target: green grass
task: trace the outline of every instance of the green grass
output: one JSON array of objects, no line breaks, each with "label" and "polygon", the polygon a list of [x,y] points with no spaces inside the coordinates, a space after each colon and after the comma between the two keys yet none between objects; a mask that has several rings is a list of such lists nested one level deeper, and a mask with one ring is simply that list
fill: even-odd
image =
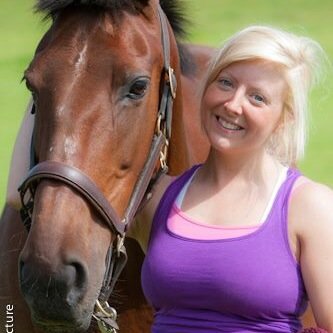
[{"label": "green grass", "polygon": [[[333,4],[332,0],[231,0],[184,0],[188,15],[192,23],[190,30],[189,40],[193,42],[217,46],[230,35],[240,29],[250,24],[269,24],[307,35],[319,41],[332,59],[333,55],[333,40],[331,36],[332,30]],[[48,24],[41,23],[40,17],[32,12],[33,0],[2,0],[0,11],[0,103],[0,206],[3,205],[12,148],[29,95],[26,90],[24,84],[20,83],[23,72],[32,57],[35,48]],[[323,85],[314,92],[311,99],[312,109],[312,117],[310,139],[305,160],[300,165],[301,170],[310,177],[333,187],[333,173],[330,168],[333,164],[333,149],[331,148],[333,136],[331,128],[333,121],[333,75],[330,71]]]},{"label": "green grass", "polygon": [[27,90],[21,80],[24,69],[26,68],[32,56],[35,47],[46,27],[37,16],[32,13],[32,9],[33,2],[30,0],[2,0],[0,8],[0,104],[1,107],[0,112],[0,207],[3,207],[12,148],[29,96]]}]

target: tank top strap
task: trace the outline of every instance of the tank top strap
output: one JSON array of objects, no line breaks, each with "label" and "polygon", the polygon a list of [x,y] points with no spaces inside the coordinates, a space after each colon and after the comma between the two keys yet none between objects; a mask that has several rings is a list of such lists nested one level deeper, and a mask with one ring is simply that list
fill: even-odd
[{"label": "tank top strap", "polygon": [[174,201],[181,190],[186,183],[192,176],[195,172],[202,164],[198,164],[193,166],[175,179],[167,188],[162,197],[158,205],[154,215],[152,224],[151,235],[154,235],[157,231],[157,229],[163,227],[167,220],[170,211],[174,202]]},{"label": "tank top strap", "polygon": [[289,208],[288,207],[288,203],[293,190],[294,185],[297,179],[301,176],[302,176],[301,172],[297,169],[293,168],[289,168],[285,182],[283,183],[281,187],[278,195],[280,196],[283,201],[283,207]]},{"label": "tank top strap", "polygon": [[288,230],[288,219],[289,199],[296,181],[301,175],[300,171],[294,168],[289,168],[287,173],[287,177],[285,181],[281,186],[274,203],[270,213],[266,221],[270,227],[272,232],[271,236],[279,234],[282,236],[282,240],[286,247],[288,253],[294,263],[296,263],[295,258],[290,246]]},{"label": "tank top strap", "polygon": [[[285,211],[288,207],[289,198],[292,192],[293,187],[296,181],[301,175],[300,171],[294,168],[288,168],[287,175],[285,181],[281,185],[277,193],[270,211],[267,218],[268,219],[279,216],[281,217],[276,220],[280,221],[286,218]],[[284,223],[287,221],[281,221]]]}]

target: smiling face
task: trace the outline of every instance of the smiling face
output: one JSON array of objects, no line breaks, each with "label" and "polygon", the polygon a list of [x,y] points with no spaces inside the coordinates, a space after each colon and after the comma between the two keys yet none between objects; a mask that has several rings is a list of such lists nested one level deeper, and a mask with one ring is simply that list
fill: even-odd
[{"label": "smiling face", "polygon": [[204,94],[201,105],[203,126],[211,143],[213,148],[221,152],[240,152],[244,153],[247,151],[252,154],[258,151],[262,152],[268,139],[280,124],[287,88],[286,82],[281,69],[271,62],[259,61],[244,61],[234,63],[223,69],[217,76],[208,86]]}]

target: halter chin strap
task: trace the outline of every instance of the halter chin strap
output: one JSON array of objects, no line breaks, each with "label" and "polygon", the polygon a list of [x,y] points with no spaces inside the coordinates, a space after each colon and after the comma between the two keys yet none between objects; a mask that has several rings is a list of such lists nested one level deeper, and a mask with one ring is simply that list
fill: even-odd
[{"label": "halter chin strap", "polygon": [[[161,28],[161,34],[164,60],[162,76],[163,84],[155,132],[148,157],[133,190],[130,201],[123,218],[120,217],[107,200],[104,194],[89,177],[77,168],[63,163],[49,160],[34,165],[19,188],[22,203],[21,218],[28,231],[30,229],[36,189],[42,179],[52,179],[62,182],[76,190],[96,210],[116,236],[116,240],[111,245],[106,256],[106,271],[102,287],[96,305],[94,316],[100,324],[108,326],[110,331],[118,329],[116,322],[116,311],[107,304],[116,282],[127,261],[127,256],[124,241],[126,230],[133,219],[140,205],[150,194],[150,190],[161,173],[166,173],[168,169],[166,160],[171,128],[173,101],[176,95],[177,82],[174,72],[170,65],[170,37],[168,31],[167,17],[158,5],[158,12]],[[160,166],[158,174],[153,178],[158,160],[160,160]]]}]

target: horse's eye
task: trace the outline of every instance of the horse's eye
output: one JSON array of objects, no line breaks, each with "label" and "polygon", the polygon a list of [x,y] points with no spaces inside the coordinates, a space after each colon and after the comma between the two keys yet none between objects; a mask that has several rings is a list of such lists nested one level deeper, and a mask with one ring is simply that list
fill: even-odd
[{"label": "horse's eye", "polygon": [[36,90],[33,86],[30,81],[27,77],[28,76],[24,75],[21,81],[22,83],[24,80],[27,89],[31,92],[32,97],[35,102],[36,102],[37,98]]},{"label": "horse's eye", "polygon": [[27,89],[31,92],[33,92],[34,89],[33,88],[29,80],[25,77],[23,77],[21,81],[22,83],[24,80]]},{"label": "horse's eye", "polygon": [[129,91],[127,95],[128,98],[136,100],[142,98],[145,94],[148,88],[149,84],[149,79],[147,78],[140,78],[131,84]]}]

